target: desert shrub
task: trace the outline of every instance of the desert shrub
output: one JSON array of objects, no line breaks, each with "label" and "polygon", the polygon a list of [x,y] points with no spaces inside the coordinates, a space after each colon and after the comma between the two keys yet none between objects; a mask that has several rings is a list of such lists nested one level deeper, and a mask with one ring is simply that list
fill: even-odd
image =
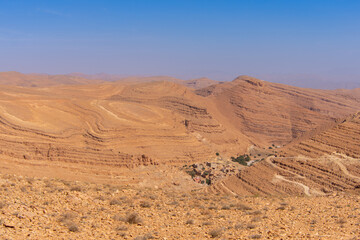
[{"label": "desert shrub", "polygon": [[345,224],[347,221],[344,219],[342,218],[338,220],[337,223],[340,224]]},{"label": "desert shrub", "polygon": [[71,182],[69,181],[63,180],[61,181],[64,185],[69,187],[71,184]]},{"label": "desert shrub", "polygon": [[74,186],[70,188],[70,191],[74,191],[81,192],[82,190],[83,189],[79,186]]},{"label": "desert shrub", "polygon": [[239,223],[234,226],[234,227],[236,230],[243,229],[245,228],[244,224]]},{"label": "desert shrub", "polygon": [[98,196],[94,199],[97,200],[99,200],[104,201],[105,199],[105,197],[103,196]]},{"label": "desert shrub", "polygon": [[243,155],[241,155],[235,158],[236,157],[231,157],[231,159],[233,162],[237,162],[242,165],[247,166],[247,162],[251,160],[249,155],[245,154]]},{"label": "desert shrub", "polygon": [[75,214],[71,212],[67,212],[67,213],[62,214],[58,220],[58,221],[62,223],[67,227],[69,231],[74,232],[78,232],[79,230],[79,229],[76,223],[73,222],[73,220],[76,216]]},{"label": "desert shrub", "polygon": [[318,222],[315,220],[314,220],[310,221],[311,226],[312,225],[314,225]]},{"label": "desert shrub", "polygon": [[218,208],[216,206],[212,205],[211,206],[210,205],[208,209],[211,210],[217,210]]},{"label": "desert shrub", "polygon": [[58,220],[60,222],[65,223],[70,221],[76,217],[76,215],[75,214],[71,212],[67,212],[67,213],[62,214]]},{"label": "desert shrub", "polygon": [[192,219],[190,219],[186,221],[186,224],[190,225],[194,224],[194,220]]},{"label": "desert shrub", "polygon": [[196,176],[196,172],[193,170],[189,170],[191,171],[186,171],[186,173],[188,173],[192,178]]},{"label": "desert shrub", "polygon": [[216,238],[221,236],[222,234],[223,233],[221,228],[216,228],[218,229],[214,229],[209,232],[210,237],[212,238]]},{"label": "desert shrub", "polygon": [[259,217],[255,217],[251,219],[251,222],[260,222],[261,220],[261,218]]},{"label": "desert shrub", "polygon": [[231,209],[229,205],[224,205],[224,207],[223,205],[221,209],[224,210],[230,210]]},{"label": "desert shrub", "polygon": [[34,179],[32,178],[28,178],[27,176],[26,180],[28,183],[28,184],[32,185],[34,181]]},{"label": "desert shrub", "polygon": [[115,229],[118,231],[126,231],[129,229],[124,225],[120,226],[119,226]]},{"label": "desert shrub", "polygon": [[120,215],[114,215],[112,218],[116,221],[124,221],[125,223],[126,219],[126,218]]},{"label": "desert shrub", "polygon": [[206,209],[203,210],[199,213],[202,215],[210,215],[211,213],[212,212]]},{"label": "desert shrub", "polygon": [[139,217],[137,213],[130,213],[126,216],[125,220],[127,223],[132,224],[140,224],[142,223],[142,219]]},{"label": "desert shrub", "polygon": [[245,227],[248,229],[252,229],[256,228],[256,225],[252,224],[249,224]]},{"label": "desert shrub", "polygon": [[78,232],[79,230],[78,226],[73,222],[68,222],[70,223],[67,223],[68,230],[71,232]]},{"label": "desert shrub", "polygon": [[255,235],[251,235],[247,237],[250,239],[260,239],[261,237],[261,235],[257,234]]},{"label": "desert shrub", "polygon": [[211,180],[210,179],[206,179],[206,184],[209,185],[211,184]]},{"label": "desert shrub", "polygon": [[212,222],[206,221],[207,222],[203,222],[202,225],[205,226],[209,226],[213,224]]},{"label": "desert shrub", "polygon": [[179,204],[177,201],[173,201],[167,204],[170,205],[175,205],[175,206]]},{"label": "desert shrub", "polygon": [[141,201],[140,203],[140,207],[145,208],[150,208],[151,206],[151,204],[149,202],[145,201]]},{"label": "desert shrub", "polygon": [[158,198],[154,195],[151,195],[147,197],[152,200],[156,200]]},{"label": "desert shrub", "polygon": [[110,205],[121,205],[122,202],[118,199],[113,199],[110,201]]},{"label": "desert shrub", "polygon": [[149,234],[146,234],[142,236],[138,236],[133,240],[144,240],[153,239],[155,238],[151,235],[153,234],[147,233]]},{"label": "desert shrub", "polygon": [[262,214],[262,212],[258,210],[255,211],[247,213],[250,215],[258,215]]},{"label": "desert shrub", "polygon": [[243,204],[237,204],[237,209],[240,210],[246,211],[251,210],[252,210],[252,208]]}]

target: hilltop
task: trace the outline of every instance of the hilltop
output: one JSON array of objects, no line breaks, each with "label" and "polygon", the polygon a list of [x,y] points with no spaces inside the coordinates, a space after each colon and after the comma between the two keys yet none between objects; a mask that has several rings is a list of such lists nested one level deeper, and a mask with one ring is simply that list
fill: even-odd
[{"label": "hilltop", "polygon": [[212,106],[220,112],[220,115],[225,117],[227,122],[247,136],[252,138],[254,143],[262,145],[284,145],[301,136],[307,132],[315,129],[321,126],[328,125],[336,121],[336,119],[352,114],[360,109],[360,92],[357,90],[319,90],[294,87],[286,85],[267,82],[247,76],[241,76],[230,82],[214,85],[196,91],[197,94],[203,96],[208,99]]},{"label": "hilltop", "polygon": [[[138,82],[125,81],[107,82],[77,85],[73,84],[30,88],[4,85],[0,92],[0,145],[3,149],[0,154],[2,168],[9,172],[21,169],[27,174],[29,166],[41,172],[42,167],[55,170],[72,166],[72,170],[68,174],[91,176],[95,165],[105,179],[110,169],[120,176],[122,168],[131,168],[142,165],[156,165],[160,164],[181,166],[185,164],[210,160],[219,152],[225,159],[247,152],[251,146],[264,147],[288,144],[314,129],[336,123],[336,119],[360,109],[360,99],[357,90],[347,91],[330,91],[305,89],[267,82],[246,76],[241,76],[233,81],[215,84],[198,90],[170,81],[153,78]],[[207,79],[201,81],[214,83]],[[45,79],[54,79],[46,75]]]},{"label": "hilltop", "polygon": [[60,75],[36,74],[23,74],[18,72],[12,71],[10,72],[0,72],[0,85],[20,86],[25,87],[45,87],[61,85],[82,85],[84,84],[99,83],[103,81],[99,80],[93,80],[81,77],[76,76]]}]

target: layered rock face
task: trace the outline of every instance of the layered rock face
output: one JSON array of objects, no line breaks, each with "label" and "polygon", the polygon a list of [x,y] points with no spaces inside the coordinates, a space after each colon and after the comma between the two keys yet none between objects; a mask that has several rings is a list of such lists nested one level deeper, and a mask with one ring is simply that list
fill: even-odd
[{"label": "layered rock face", "polygon": [[357,113],[343,120],[339,123],[330,128],[319,133],[305,140],[298,143],[291,144],[282,151],[284,155],[285,154],[291,156],[297,155],[301,155],[313,157],[317,157],[321,156],[325,154],[331,154],[335,152],[342,153],[354,158],[360,158],[360,113]]},{"label": "layered rock face", "polygon": [[214,192],[232,192],[238,194],[252,195],[256,194],[269,195],[284,195],[325,195],[339,191],[343,192],[358,193],[360,190],[360,166],[359,162],[360,152],[360,114],[356,113],[325,130],[322,128],[313,132],[315,135],[307,139],[297,142],[295,142],[284,148],[273,156],[242,170],[239,174],[223,180],[220,184],[217,184],[210,190]]},{"label": "layered rock face", "polygon": [[190,89],[174,83],[166,82],[152,82],[139,84],[123,83],[108,83],[96,85],[70,86],[63,86],[43,88],[29,88],[4,86],[0,92],[0,157],[5,160],[30,166],[40,165],[64,168],[69,164],[77,171],[99,167],[110,168],[134,167],[140,165],[163,164],[182,164],[200,160],[205,161],[215,154],[218,149],[225,149],[231,145],[244,151],[250,143],[246,137],[240,137],[241,133],[230,132],[212,115],[208,111],[201,97],[196,95]]},{"label": "layered rock face", "polygon": [[340,90],[336,91],[307,89],[299,88],[280,84],[270,83],[246,76],[241,76],[233,81],[221,84],[215,85],[196,91],[196,93],[212,100],[222,115],[226,115],[229,122],[246,135],[252,137],[255,143],[266,145],[274,143],[278,145],[284,145],[301,136],[306,132],[321,126],[332,123],[338,118],[354,113],[360,109],[360,95],[353,91]]},{"label": "layered rock face", "polygon": [[360,104],[357,91],[327,91],[304,89],[269,83],[249,77],[242,76],[232,82],[217,84],[196,91],[177,83],[165,81],[152,81],[141,83],[122,82],[110,83],[74,85],[72,83],[55,87],[31,88],[2,85],[0,92],[0,158],[10,162],[3,168],[11,166],[11,162],[31,166],[42,165],[62,168],[67,164],[77,171],[82,171],[86,168],[91,172],[95,165],[107,168],[135,167],[140,165],[167,164],[181,165],[189,163],[206,161],[214,157],[216,152],[221,152],[224,158],[246,152],[250,145],[267,146],[271,143],[284,144],[312,129],[324,124],[335,124],[334,119],[358,108]]},{"label": "layered rock face", "polygon": [[348,160],[338,156],[327,156],[322,159],[296,158],[270,158],[243,170],[238,174],[223,180],[210,188],[209,191],[214,192],[233,193],[237,195],[296,195],[319,196],[331,194],[335,192],[344,192],[359,193],[360,189],[360,177],[359,164]]}]

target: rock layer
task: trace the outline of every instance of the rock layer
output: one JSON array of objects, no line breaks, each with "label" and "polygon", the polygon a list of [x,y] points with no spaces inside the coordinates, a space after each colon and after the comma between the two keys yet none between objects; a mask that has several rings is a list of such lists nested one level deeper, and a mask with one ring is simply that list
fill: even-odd
[{"label": "rock layer", "polygon": [[331,124],[338,118],[354,113],[360,109],[360,95],[357,91],[336,90],[321,90],[307,89],[266,82],[247,76],[241,76],[233,81],[221,84],[215,85],[196,91],[196,93],[213,101],[221,115],[227,116],[227,120],[234,126],[246,135],[252,137],[257,144],[270,145],[274,143],[278,145],[284,145],[301,136],[307,132],[323,125]]}]

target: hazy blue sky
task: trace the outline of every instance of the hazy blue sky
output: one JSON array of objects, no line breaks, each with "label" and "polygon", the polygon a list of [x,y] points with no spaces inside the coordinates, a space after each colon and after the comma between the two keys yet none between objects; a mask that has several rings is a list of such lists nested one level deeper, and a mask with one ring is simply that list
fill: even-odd
[{"label": "hazy blue sky", "polygon": [[235,1],[217,0],[116,0],[112,1],[70,0],[52,0],[44,1],[26,0],[22,1],[10,0],[0,0],[0,71],[16,70],[21,72],[60,73],[81,72],[90,74],[101,72],[130,75],[169,75],[186,79],[204,76],[218,80],[231,80],[241,74],[251,75],[268,80],[303,85],[306,81],[314,86],[319,83],[334,82],[351,82],[360,87],[360,0],[239,0]]}]

